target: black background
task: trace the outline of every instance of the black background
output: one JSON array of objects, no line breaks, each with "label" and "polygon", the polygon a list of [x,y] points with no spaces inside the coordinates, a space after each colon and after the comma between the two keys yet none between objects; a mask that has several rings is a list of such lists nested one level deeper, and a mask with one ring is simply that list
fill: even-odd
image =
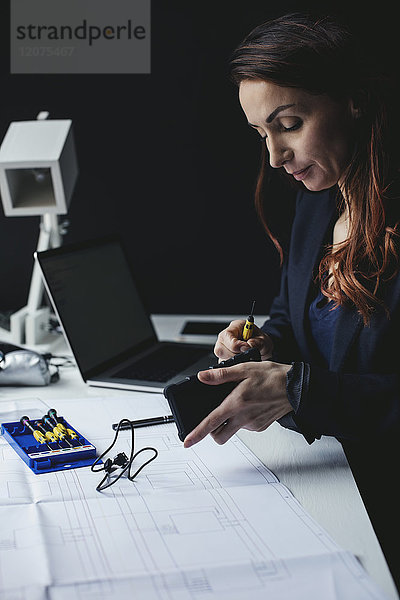
[{"label": "black background", "polygon": [[[259,165],[260,148],[256,133],[249,130],[238,102],[236,88],[228,81],[227,64],[231,51],[254,26],[269,18],[295,10],[319,7],[316,3],[250,1],[246,2],[208,1],[194,3],[175,0],[152,0],[152,72],[148,75],[9,75],[9,20],[4,2],[1,39],[0,139],[4,136],[11,121],[35,119],[39,111],[48,110],[51,118],[72,118],[80,172],[68,216],[70,223],[65,242],[83,240],[119,231],[129,252],[137,279],[145,293],[149,310],[155,313],[247,313],[253,299],[257,298],[256,313],[267,313],[272,299],[278,289],[279,273],[278,255],[259,224],[253,206],[254,185]],[[32,254],[37,242],[39,217],[5,217],[0,206],[0,273],[1,283],[0,310],[16,310],[26,303],[32,266]],[[395,15],[380,2],[379,14],[370,12],[365,4],[346,6],[336,2],[320,7],[343,18],[361,31],[386,60],[397,63]],[[291,208],[294,194],[278,179],[272,181],[270,200]]]}]

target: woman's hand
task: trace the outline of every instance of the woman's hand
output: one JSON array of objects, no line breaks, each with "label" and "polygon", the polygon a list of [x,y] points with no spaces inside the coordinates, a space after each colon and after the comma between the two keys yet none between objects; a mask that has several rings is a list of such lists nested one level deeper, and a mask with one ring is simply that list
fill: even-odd
[{"label": "woman's hand", "polygon": [[219,333],[214,349],[215,355],[220,359],[224,360],[231,357],[252,347],[257,347],[260,352],[262,360],[268,360],[272,355],[273,343],[270,337],[259,329],[256,325],[254,325],[253,334],[251,338],[247,341],[241,340],[245,320],[236,320],[231,322],[228,327]]},{"label": "woman's hand", "polygon": [[223,444],[241,428],[256,431],[263,431],[272,423],[292,410],[286,394],[286,374],[292,366],[268,361],[237,364],[231,367],[216,368],[199,372],[198,377],[201,382],[211,385],[217,385],[227,382],[240,382],[214,411],[209,414],[184,440],[184,446],[187,448],[200,441],[209,433],[218,444]]}]

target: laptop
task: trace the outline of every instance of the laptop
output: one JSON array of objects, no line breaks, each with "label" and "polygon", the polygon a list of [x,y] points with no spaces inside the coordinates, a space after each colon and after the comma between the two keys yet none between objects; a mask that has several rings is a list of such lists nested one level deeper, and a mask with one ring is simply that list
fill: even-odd
[{"label": "laptop", "polygon": [[159,340],[134,278],[126,252],[118,236],[114,235],[103,238],[63,246],[33,254],[41,271],[45,287],[55,312],[83,379],[89,386],[160,392],[168,385],[215,364],[217,360],[210,345],[179,342],[163,342]]}]

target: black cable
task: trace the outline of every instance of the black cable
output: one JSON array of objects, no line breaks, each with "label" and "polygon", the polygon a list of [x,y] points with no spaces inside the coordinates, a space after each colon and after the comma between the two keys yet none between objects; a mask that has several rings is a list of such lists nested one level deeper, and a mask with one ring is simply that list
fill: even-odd
[{"label": "black cable", "polygon": [[[92,472],[98,472],[105,471],[105,475],[96,488],[97,491],[102,491],[113,485],[128,471],[128,479],[132,482],[142,469],[155,459],[158,455],[158,451],[152,447],[145,447],[139,450],[135,454],[134,447],[134,427],[132,423],[129,419],[121,419],[116,430],[115,436],[111,444],[93,463],[90,468]],[[113,447],[117,440],[120,431],[124,423],[128,424],[131,431],[131,450],[129,459],[124,452],[118,454],[113,460],[107,459],[102,467],[95,468],[100,461]],[[131,472],[132,463],[138,455],[147,450],[153,451],[154,455],[140,466],[132,475]],[[121,468],[119,474],[110,481],[111,473],[117,468]]]}]

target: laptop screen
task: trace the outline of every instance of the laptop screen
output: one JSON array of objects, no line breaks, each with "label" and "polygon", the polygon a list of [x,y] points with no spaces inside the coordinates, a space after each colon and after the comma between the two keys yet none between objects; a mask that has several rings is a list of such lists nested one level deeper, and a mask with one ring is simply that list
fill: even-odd
[{"label": "laptop screen", "polygon": [[122,247],[118,240],[110,239],[98,242],[67,246],[39,253],[38,257],[51,296],[76,359],[82,372],[87,373],[134,348],[139,347],[147,341],[156,339],[154,329],[141,300]]}]

